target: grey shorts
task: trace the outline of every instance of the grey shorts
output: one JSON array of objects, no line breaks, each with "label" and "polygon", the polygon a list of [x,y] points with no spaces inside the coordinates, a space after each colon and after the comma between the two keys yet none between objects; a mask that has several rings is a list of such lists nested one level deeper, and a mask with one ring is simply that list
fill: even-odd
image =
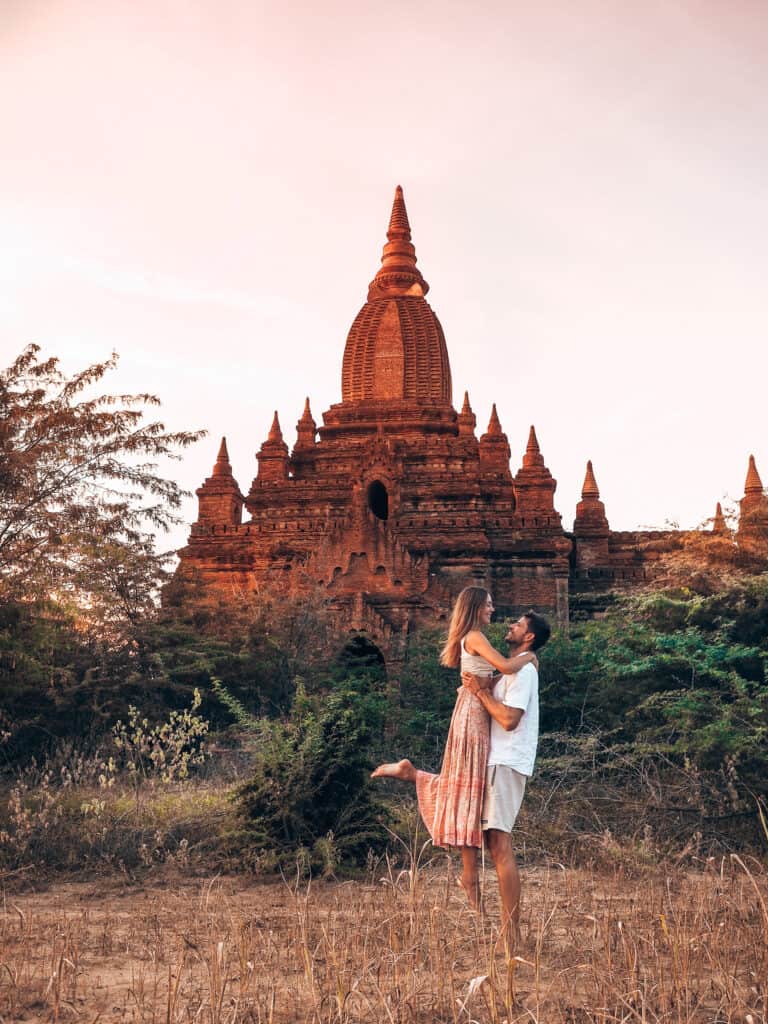
[{"label": "grey shorts", "polygon": [[481,819],[481,826],[484,831],[490,829],[511,833],[521,806],[525,790],[526,776],[505,765],[492,765],[487,768],[484,798]]}]

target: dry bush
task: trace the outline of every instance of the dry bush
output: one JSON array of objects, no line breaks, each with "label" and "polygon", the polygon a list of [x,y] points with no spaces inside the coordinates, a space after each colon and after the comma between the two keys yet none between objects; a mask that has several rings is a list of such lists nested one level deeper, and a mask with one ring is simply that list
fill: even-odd
[{"label": "dry bush", "polygon": [[535,778],[527,791],[516,829],[516,842],[529,859],[611,869],[624,867],[628,873],[637,874],[662,862],[701,864],[701,858],[746,851],[760,855],[765,850],[766,836],[760,824],[755,798],[744,793],[732,761],[727,758],[717,770],[705,771],[690,763],[678,763],[657,750],[643,749],[638,745],[606,746],[598,736],[571,736],[565,733],[542,736],[543,756],[539,759]]},{"label": "dry bush", "polygon": [[79,764],[83,772],[78,779],[47,766],[38,769],[33,765],[15,780],[0,800],[0,876],[40,880],[55,874],[123,874],[160,865],[174,864],[185,870],[209,872],[225,863],[225,837],[235,829],[235,817],[229,785],[223,782],[165,783],[150,780],[142,789],[139,801],[133,782],[121,777],[92,777],[104,762],[98,758]]}]

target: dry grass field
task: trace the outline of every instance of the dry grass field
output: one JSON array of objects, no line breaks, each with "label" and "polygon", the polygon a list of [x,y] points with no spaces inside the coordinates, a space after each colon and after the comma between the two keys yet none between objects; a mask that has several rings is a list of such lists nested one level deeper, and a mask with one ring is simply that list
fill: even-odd
[{"label": "dry grass field", "polygon": [[452,862],[442,855],[415,871],[401,872],[380,861],[363,881],[291,880],[256,882],[229,876],[195,880],[169,873],[139,885],[117,880],[60,883],[34,891],[5,892],[0,911],[0,1022],[141,1022],[145,1024],[260,1024],[305,1021],[313,1024],[475,1022],[562,1024],[620,1022],[694,1024],[766,1024],[768,1007],[768,878],[759,864],[737,858],[708,862],[701,871],[649,869],[635,878],[556,866],[525,869],[522,945],[509,965],[498,943],[495,877],[485,875],[486,914],[472,915],[457,887]]}]

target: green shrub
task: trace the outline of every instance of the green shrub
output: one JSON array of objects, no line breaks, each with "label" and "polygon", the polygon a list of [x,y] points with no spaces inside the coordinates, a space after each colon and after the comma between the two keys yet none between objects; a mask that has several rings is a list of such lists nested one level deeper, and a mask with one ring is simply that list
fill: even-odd
[{"label": "green shrub", "polygon": [[244,827],[240,837],[252,864],[269,857],[277,864],[293,863],[298,855],[306,856],[311,865],[326,869],[330,860],[362,862],[370,849],[386,841],[384,808],[376,802],[369,782],[371,737],[380,730],[383,719],[383,698],[354,688],[354,680],[347,680],[345,685],[324,695],[307,693],[302,681],[298,681],[289,716],[279,720],[262,719],[251,726],[255,749],[255,763],[251,778],[236,792]]}]

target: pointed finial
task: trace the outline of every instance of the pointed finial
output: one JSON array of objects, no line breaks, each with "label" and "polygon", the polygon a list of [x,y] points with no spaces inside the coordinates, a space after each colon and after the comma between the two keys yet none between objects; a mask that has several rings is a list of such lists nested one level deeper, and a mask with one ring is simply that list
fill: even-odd
[{"label": "pointed finial", "polygon": [[416,266],[417,261],[414,247],[411,241],[411,232],[402,187],[397,185],[387,232],[387,243],[383,246],[382,265],[369,287],[368,301],[389,297],[404,296],[423,297],[429,291],[429,286]]},{"label": "pointed finial", "polygon": [[469,437],[474,435],[476,424],[476,417],[471,407],[469,400],[468,392],[465,390],[463,404],[460,412],[457,417],[458,431],[461,436]]},{"label": "pointed finial", "polygon": [[299,450],[313,447],[315,443],[315,437],[317,430],[316,424],[311,413],[309,397],[306,397],[304,408],[302,415],[297,424],[297,439],[295,450]]},{"label": "pointed finial", "polygon": [[585,477],[582,489],[582,499],[593,498],[599,498],[600,494],[598,486],[594,475],[592,462],[588,459]]},{"label": "pointed finial", "polygon": [[411,240],[411,231],[404,199],[403,191],[401,186],[397,184],[387,234],[387,238],[391,241],[398,239]]},{"label": "pointed finial", "polygon": [[580,500],[577,505],[574,526],[576,564],[579,569],[610,564],[610,559],[608,547],[609,527],[604,504],[600,499],[599,489],[594,474],[592,461],[588,459]]},{"label": "pointed finial", "polygon": [[213,476],[231,476],[232,472],[226,441],[226,437],[222,437],[221,443],[213,470]]},{"label": "pointed finial", "polygon": [[502,428],[498,417],[496,405],[497,404],[493,403],[489,424],[487,430],[487,434],[493,436],[498,436],[502,434]]},{"label": "pointed finial", "polygon": [[268,441],[283,441],[283,437],[280,425],[277,411],[275,411],[273,421],[268,436]]},{"label": "pointed finial", "polygon": [[754,455],[750,455],[747,475],[745,483],[745,494],[757,494],[762,495],[763,491],[763,485],[756,466]]},{"label": "pointed finial", "polygon": [[288,447],[283,438],[277,411],[275,411],[271,427],[266,440],[256,454],[258,462],[258,472],[256,482],[261,483],[281,481],[289,478],[289,464]]},{"label": "pointed finial", "polygon": [[534,426],[531,424],[525,453],[523,457],[523,467],[544,466],[544,460],[541,454],[539,445]]},{"label": "pointed finial", "polygon": [[728,532],[728,529],[722,509],[721,503],[718,501],[716,505],[716,510],[713,522],[712,531],[713,534],[723,534]]}]

